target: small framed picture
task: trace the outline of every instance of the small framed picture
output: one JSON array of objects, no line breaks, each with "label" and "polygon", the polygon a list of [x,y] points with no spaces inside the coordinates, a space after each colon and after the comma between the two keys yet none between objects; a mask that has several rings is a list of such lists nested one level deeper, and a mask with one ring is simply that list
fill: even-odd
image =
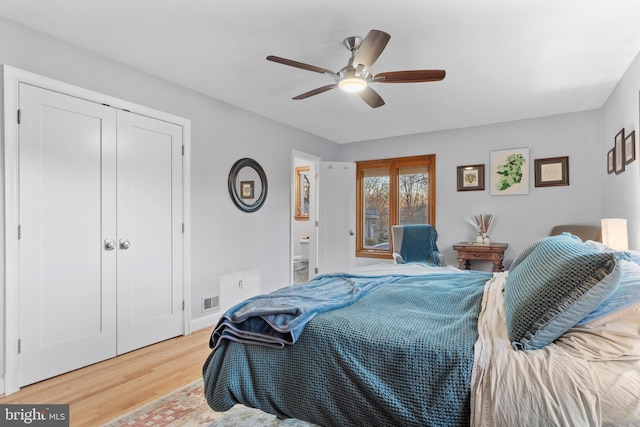
[{"label": "small framed picture", "polygon": [[485,189],[485,164],[475,164],[477,165],[459,166],[457,168],[457,191],[476,191]]},{"label": "small framed picture", "polygon": [[243,199],[253,199],[254,197],[254,181],[241,181],[240,184],[240,197]]},{"label": "small framed picture", "polygon": [[614,169],[616,174],[619,174],[625,171],[625,155],[624,132],[624,128],[617,133],[614,140]]},{"label": "small framed picture", "polygon": [[625,165],[630,163],[634,161],[636,156],[635,151],[635,131],[633,131],[628,135],[624,138],[625,156]]},{"label": "small framed picture", "polygon": [[607,156],[607,170],[608,174],[612,174],[615,170],[614,164],[615,162],[615,148],[613,148],[608,151]]},{"label": "small framed picture", "polygon": [[535,187],[560,186],[569,186],[569,159],[567,155],[563,157],[559,157],[539,159],[534,159],[535,179]]}]

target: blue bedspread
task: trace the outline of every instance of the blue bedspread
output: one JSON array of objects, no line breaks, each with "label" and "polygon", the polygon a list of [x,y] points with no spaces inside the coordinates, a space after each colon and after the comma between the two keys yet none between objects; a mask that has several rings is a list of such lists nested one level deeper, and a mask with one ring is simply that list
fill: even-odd
[{"label": "blue bedspread", "polygon": [[210,406],[217,411],[226,411],[238,402],[284,418],[296,418],[324,426],[469,426],[470,406],[470,380],[473,363],[473,347],[477,337],[477,321],[485,282],[491,277],[491,273],[468,271],[457,273],[400,278],[389,284],[379,286],[352,304],[316,315],[307,325],[295,344],[277,349],[222,340],[203,365],[205,395]]}]

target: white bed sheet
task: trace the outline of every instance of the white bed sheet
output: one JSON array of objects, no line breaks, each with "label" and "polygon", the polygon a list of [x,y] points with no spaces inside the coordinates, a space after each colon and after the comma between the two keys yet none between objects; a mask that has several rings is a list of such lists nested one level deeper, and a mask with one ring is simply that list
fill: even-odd
[{"label": "white bed sheet", "polygon": [[[506,330],[503,289],[508,273],[497,273],[486,283],[483,304],[478,323],[479,337],[474,349],[475,361],[471,384],[471,426],[513,427],[517,426],[640,426],[640,354],[635,353],[636,347],[640,346],[640,303],[570,331],[555,342],[539,350],[517,351],[511,347]],[[606,340],[610,345],[601,349]]]},{"label": "white bed sheet", "polygon": [[349,270],[347,273],[368,276],[393,275],[404,275],[417,276],[433,274],[458,274],[462,271],[452,266],[436,267],[421,263],[415,262],[410,263],[399,264],[391,263],[381,263],[358,267]]}]

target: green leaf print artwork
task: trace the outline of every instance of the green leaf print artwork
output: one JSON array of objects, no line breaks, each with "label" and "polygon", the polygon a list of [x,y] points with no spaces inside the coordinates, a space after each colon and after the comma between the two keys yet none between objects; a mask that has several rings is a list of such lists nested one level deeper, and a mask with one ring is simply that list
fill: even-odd
[{"label": "green leaf print artwork", "polygon": [[522,154],[511,154],[505,159],[505,163],[497,166],[496,173],[500,175],[500,179],[496,185],[496,190],[503,191],[508,189],[512,186],[521,182],[523,176],[522,167],[526,161],[526,160]]}]

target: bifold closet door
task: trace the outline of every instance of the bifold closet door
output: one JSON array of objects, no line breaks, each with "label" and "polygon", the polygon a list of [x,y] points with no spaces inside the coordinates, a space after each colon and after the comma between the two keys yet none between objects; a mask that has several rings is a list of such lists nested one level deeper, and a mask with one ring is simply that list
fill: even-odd
[{"label": "bifold closet door", "polygon": [[116,355],[116,250],[105,250],[105,241],[116,237],[116,111],[105,106],[20,83],[19,90],[21,118],[19,139],[20,297],[20,384],[25,385],[112,357]]},{"label": "bifold closet door", "polygon": [[183,333],[182,310],[183,293],[182,210],[182,127],[177,125],[118,110],[117,160],[118,170],[117,182],[118,254],[117,283],[118,287],[118,355]]}]

